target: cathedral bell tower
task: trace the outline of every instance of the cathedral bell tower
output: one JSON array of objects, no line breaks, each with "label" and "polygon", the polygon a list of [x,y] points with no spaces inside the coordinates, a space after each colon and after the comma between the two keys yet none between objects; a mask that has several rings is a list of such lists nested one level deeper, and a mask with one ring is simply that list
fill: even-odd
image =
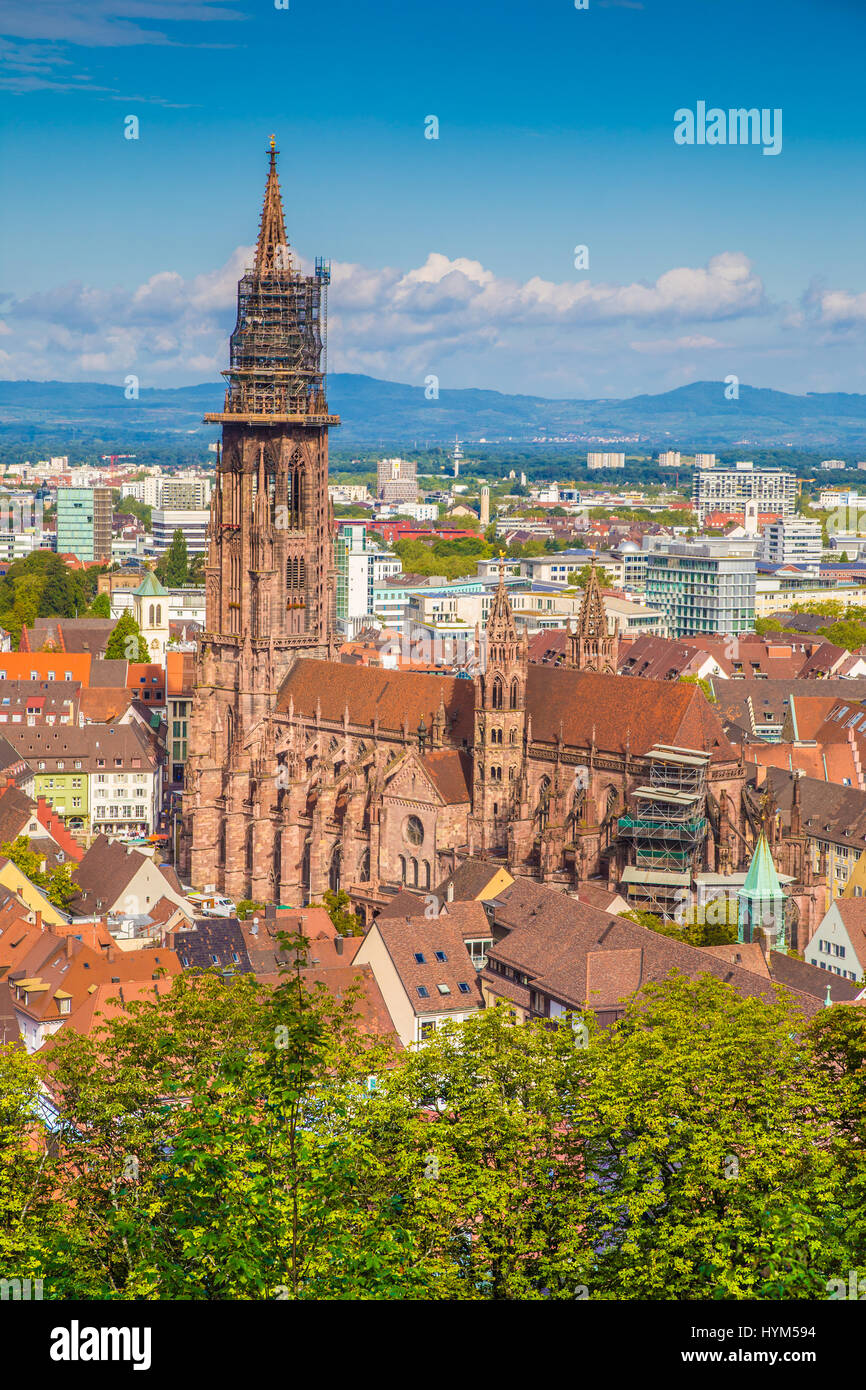
[{"label": "cathedral bell tower", "polygon": [[205,631],[200,638],[188,749],[181,862],[196,886],[212,884],[240,898],[250,890],[253,868],[253,821],[270,813],[261,800],[261,784],[252,774],[256,764],[255,732],[273,708],[277,692],[294,662],[302,656],[329,657],[334,653],[335,583],[333,560],[333,515],[328,496],[328,431],[340,419],[329,414],[325,394],[328,264],[317,259],[313,275],[303,275],[288,244],[277,170],[275,140],[271,137],[264,202],[254,262],[239,281],[237,323],[231,336],[224,409],[204,418],[223,427],[207,536]]},{"label": "cathedral bell tower", "polygon": [[528,652],[527,638],[518,634],[504,579],[504,562],[500,556],[498,586],[491,605],[479,658],[480,671],[475,678],[475,734],[473,768],[473,804],[469,830],[471,853],[505,852],[508,840],[508,827],[518,810],[525,753],[524,746]]}]

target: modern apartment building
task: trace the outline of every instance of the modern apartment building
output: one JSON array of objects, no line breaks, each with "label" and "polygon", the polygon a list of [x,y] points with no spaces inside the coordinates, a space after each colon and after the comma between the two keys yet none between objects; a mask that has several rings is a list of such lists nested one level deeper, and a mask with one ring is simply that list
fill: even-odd
[{"label": "modern apartment building", "polygon": [[820,522],[805,518],[790,517],[769,524],[764,528],[762,552],[763,559],[774,564],[817,564],[821,561],[823,544]]},{"label": "modern apartment building", "polygon": [[751,630],[754,624],[756,575],[755,542],[720,539],[705,539],[696,542],[668,541],[648,553],[645,598],[647,606],[666,614],[672,638],[701,633],[722,635]]},{"label": "modern apartment building", "polygon": [[207,478],[178,479],[172,478],[148,477],[148,478],[122,485],[122,496],[129,496],[148,506],[165,509],[198,510],[209,506],[211,494],[211,481]]},{"label": "modern apartment building", "polygon": [[384,550],[368,536],[366,523],[342,522],[339,527],[334,543],[336,575],[336,614],[338,626],[343,634],[352,636],[359,622],[374,612],[374,590],[386,580],[399,575],[402,570],[401,560],[395,555]]},{"label": "modern apartment building", "polygon": [[658,466],[670,468],[679,468],[681,465],[681,455],[679,451],[669,451],[660,452],[658,459]]},{"label": "modern apartment building", "polygon": [[72,554],[82,561],[110,561],[112,538],[112,505],[110,488],[65,487],[57,490],[57,554]]},{"label": "modern apartment building", "polygon": [[624,468],[625,456],[623,452],[588,452],[587,457],[587,466],[589,470]]},{"label": "modern apartment building", "polygon": [[694,456],[694,464],[696,469],[715,468],[717,460],[716,453],[696,453]]},{"label": "modern apartment building", "polygon": [[746,502],[757,501],[759,513],[775,512],[782,516],[790,516],[794,511],[797,493],[797,482],[795,474],[779,469],[755,469],[752,462],[742,461],[729,468],[697,469],[693,476],[693,495],[694,507],[701,523],[709,511],[744,512]]}]

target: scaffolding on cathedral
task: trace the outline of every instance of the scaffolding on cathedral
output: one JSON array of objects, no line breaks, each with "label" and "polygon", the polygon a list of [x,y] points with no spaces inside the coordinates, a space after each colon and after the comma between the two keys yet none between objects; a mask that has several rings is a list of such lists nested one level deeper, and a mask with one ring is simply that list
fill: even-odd
[{"label": "scaffolding on cathedral", "polygon": [[619,817],[619,832],[633,850],[633,862],[625,868],[622,878],[633,906],[672,918],[689,893],[693,875],[701,864],[708,829],[706,780],[710,754],[693,749],[657,744],[649,751],[650,773],[648,784],[638,787],[633,794],[637,805],[634,813]]}]

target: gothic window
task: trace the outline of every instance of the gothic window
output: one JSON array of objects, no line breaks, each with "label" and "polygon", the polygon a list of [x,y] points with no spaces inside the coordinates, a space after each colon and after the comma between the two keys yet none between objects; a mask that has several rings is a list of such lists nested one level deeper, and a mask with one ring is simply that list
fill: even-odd
[{"label": "gothic window", "polygon": [[429,889],[431,885],[431,870],[429,861],[424,860],[423,863],[423,877],[424,881],[422,886]]},{"label": "gothic window", "polygon": [[492,707],[495,709],[502,709],[503,705],[503,687],[501,679],[497,676],[493,681],[492,692]]},{"label": "gothic window", "polygon": [[405,856],[401,855],[399,857],[400,873],[400,879],[401,883],[406,884],[407,882],[407,860]]},{"label": "gothic window", "polygon": [[245,865],[247,873],[251,873],[253,868],[253,843],[254,825],[251,823],[247,829],[245,851]]},{"label": "gothic window", "polygon": [[363,852],[360,860],[359,869],[359,878],[361,882],[370,882],[370,851],[367,847]]},{"label": "gothic window", "polygon": [[334,893],[338,892],[340,888],[341,868],[341,846],[338,844],[334,846],[331,856],[329,872],[329,885],[330,891]]},{"label": "gothic window", "polygon": [[502,781],[502,770],[500,766],[493,766],[491,769],[491,780],[496,781]]},{"label": "gothic window", "polygon": [[511,682],[510,699],[510,708],[515,711],[518,708],[519,698],[519,682],[515,679]]},{"label": "gothic window", "polygon": [[412,886],[419,886],[419,865],[417,859],[413,858],[411,862],[412,872]]},{"label": "gothic window", "polygon": [[226,823],[224,819],[221,823],[220,830],[218,852],[218,861],[221,866],[224,866],[226,861]]},{"label": "gothic window", "polygon": [[509,739],[510,744],[514,745],[516,742],[516,730],[511,728]]},{"label": "gothic window", "polygon": [[404,829],[405,837],[408,843],[419,847],[423,842],[424,838],[424,829],[423,824],[419,817],[412,815],[407,818]]},{"label": "gothic window", "polygon": [[493,817],[497,817],[499,813],[499,803],[493,803]]},{"label": "gothic window", "polygon": [[152,603],[149,607],[149,613],[148,626],[152,627],[155,625],[154,620],[154,606]]},{"label": "gothic window", "polygon": [[509,775],[509,781],[513,781],[515,774],[515,770],[513,766],[509,768],[508,777]]},{"label": "gothic window", "polygon": [[617,788],[611,784],[607,789],[606,798],[606,804],[605,809],[607,814],[611,813],[618,803],[619,795]]},{"label": "gothic window", "polygon": [[541,781],[539,789],[537,812],[537,816],[539,824],[539,828],[543,830],[548,825],[550,809],[549,805],[550,797],[550,778],[544,777]]},{"label": "gothic window", "polygon": [[156,626],[161,626],[162,622],[162,612],[161,605],[157,605],[156,610]]}]

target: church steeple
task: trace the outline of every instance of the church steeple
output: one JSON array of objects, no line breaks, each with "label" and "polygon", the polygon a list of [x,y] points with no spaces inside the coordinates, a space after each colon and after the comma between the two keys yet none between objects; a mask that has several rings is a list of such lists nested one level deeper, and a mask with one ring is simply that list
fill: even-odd
[{"label": "church steeple", "polygon": [[787,899],[774,864],[764,828],[765,815],[762,815],[762,824],[752,860],[743,886],[738,892],[738,939],[741,944],[760,940],[765,950],[785,950],[785,920]]},{"label": "church steeple", "polygon": [[577,620],[576,629],[572,630],[570,619],[567,624],[567,665],[574,668],[616,675],[618,668],[619,632],[610,633],[607,613],[600,587],[594,557],[590,565],[590,572]]},{"label": "church steeple", "polygon": [[528,646],[525,634],[519,635],[505,584],[504,558],[501,554],[498,581],[486,623],[484,648],[481,653],[481,670],[476,677],[473,795],[473,822],[469,833],[474,852],[501,851],[507,842],[508,827],[517,806],[522,775],[528,666]]},{"label": "church steeple", "polygon": [[269,149],[270,163],[259,230],[255,262],[255,272],[264,275],[290,269],[291,252],[288,247],[282,201],[276,165],[275,137],[271,136]]}]

